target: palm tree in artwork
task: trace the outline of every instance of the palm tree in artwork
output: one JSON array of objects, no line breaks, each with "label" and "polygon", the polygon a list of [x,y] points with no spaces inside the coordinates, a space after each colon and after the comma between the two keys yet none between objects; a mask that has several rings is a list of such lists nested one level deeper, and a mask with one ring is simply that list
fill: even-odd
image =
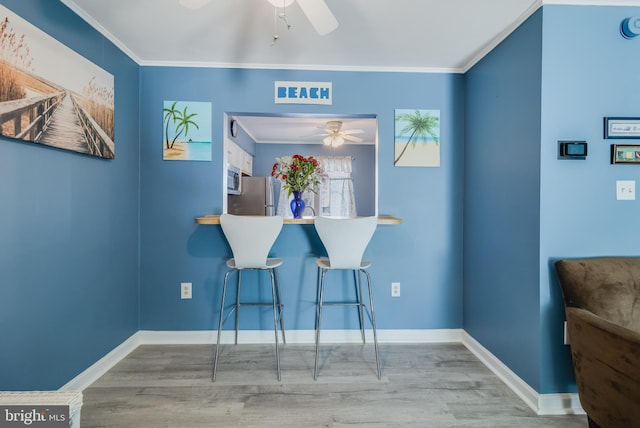
[{"label": "palm tree in artwork", "polygon": [[198,113],[187,113],[187,108],[186,106],[177,120],[178,124],[176,127],[176,135],[171,142],[171,149],[180,135],[184,131],[185,138],[189,133],[189,125],[192,125],[196,127],[196,129],[200,129],[197,123],[190,119],[198,115]]},{"label": "palm tree in artwork", "polygon": [[[196,122],[192,120],[199,113],[189,113],[186,111],[190,108],[187,106],[181,111],[175,109],[176,103],[174,102],[170,109],[164,108],[166,124],[165,127],[165,135],[167,135],[165,142],[167,149],[172,149],[178,138],[184,132],[185,138],[189,133],[189,126],[194,125],[197,129],[201,129]],[[176,134],[170,144],[168,135],[169,129],[169,122],[171,119],[176,126]]]},{"label": "palm tree in artwork", "polygon": [[397,156],[394,161],[394,165],[397,164],[400,159],[405,153],[407,149],[410,145],[415,145],[418,141],[427,142],[429,136],[434,140],[435,144],[439,144],[438,134],[434,131],[439,127],[439,118],[431,115],[429,112],[421,112],[420,110],[416,110],[413,114],[409,113],[401,113],[396,116],[396,122],[406,122],[407,124],[397,135],[410,135],[402,150]]},{"label": "palm tree in artwork", "polygon": [[172,148],[170,147],[168,131],[169,133],[169,124],[172,120],[175,124],[180,118],[181,112],[178,110],[176,108],[177,101],[172,104],[170,108],[163,108],[164,115],[165,127],[165,145],[167,149]]}]

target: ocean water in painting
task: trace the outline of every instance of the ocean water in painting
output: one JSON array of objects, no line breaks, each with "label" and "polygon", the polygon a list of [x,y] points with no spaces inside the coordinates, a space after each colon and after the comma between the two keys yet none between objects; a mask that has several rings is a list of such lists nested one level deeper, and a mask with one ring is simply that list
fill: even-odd
[{"label": "ocean water in painting", "polygon": [[412,142],[422,143],[426,142],[427,143],[433,143],[437,144],[435,139],[429,136],[425,139],[421,137],[419,138],[411,137],[411,135],[396,135],[394,138],[395,142],[408,142],[410,138]]},{"label": "ocean water in painting", "polygon": [[186,150],[186,159],[194,161],[211,161],[211,142],[200,142],[192,141],[185,144]]}]

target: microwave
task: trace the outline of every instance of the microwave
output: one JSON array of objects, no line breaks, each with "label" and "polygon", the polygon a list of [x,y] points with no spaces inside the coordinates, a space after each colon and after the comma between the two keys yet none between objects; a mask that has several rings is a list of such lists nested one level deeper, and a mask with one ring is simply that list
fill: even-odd
[{"label": "microwave", "polygon": [[227,166],[227,194],[237,195],[241,194],[241,172],[239,167],[229,164]]}]

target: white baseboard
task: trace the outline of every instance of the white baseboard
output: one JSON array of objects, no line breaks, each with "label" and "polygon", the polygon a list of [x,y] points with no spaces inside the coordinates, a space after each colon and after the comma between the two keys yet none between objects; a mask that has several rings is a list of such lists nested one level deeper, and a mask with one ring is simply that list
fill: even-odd
[{"label": "white baseboard", "polygon": [[[555,415],[586,414],[580,405],[578,394],[539,394],[471,336],[462,329],[416,330],[378,330],[378,343],[462,343],[529,406],[537,415]],[[213,344],[217,339],[217,332],[209,330],[199,331],[157,331],[141,330],[134,334],[98,361],[60,388],[61,391],[83,391],[140,345],[201,344]],[[322,330],[321,343],[357,343],[361,341],[360,330]],[[269,330],[244,330],[239,333],[238,343],[273,343],[273,332]],[[287,344],[315,344],[315,330],[290,330],[286,332]],[[221,343],[234,343],[234,331],[224,330],[221,336]],[[367,341],[373,340],[371,330],[365,330]]]},{"label": "white baseboard", "polygon": [[122,343],[115,348],[99,360],[63,386],[58,390],[63,391],[82,391],[89,386],[134,350],[140,345],[140,332],[136,332]]},{"label": "white baseboard", "polygon": [[[443,343],[447,342],[460,343],[463,330],[458,329],[438,330],[377,330],[379,343]],[[214,344],[217,339],[217,331],[138,331],[140,344],[150,345],[155,344]],[[359,330],[328,330],[321,331],[321,343],[357,343],[361,341],[361,334]],[[251,344],[274,343],[273,330],[240,330],[238,337],[238,343]],[[287,343],[294,344],[315,344],[315,330],[286,330]],[[234,331],[230,330],[224,330],[221,335],[221,343],[230,344],[235,342]],[[364,333],[367,341],[373,340],[372,330],[368,329]]]},{"label": "white baseboard", "polygon": [[518,396],[538,415],[562,415],[585,414],[579,402],[578,394],[539,394],[489,351],[466,332],[462,332],[462,343]]}]

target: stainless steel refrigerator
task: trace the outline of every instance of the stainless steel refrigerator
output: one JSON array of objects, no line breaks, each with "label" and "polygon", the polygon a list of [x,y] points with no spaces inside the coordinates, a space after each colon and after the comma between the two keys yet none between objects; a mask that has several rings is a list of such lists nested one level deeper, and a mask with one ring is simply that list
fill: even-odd
[{"label": "stainless steel refrigerator", "polygon": [[270,216],[275,215],[280,184],[272,177],[251,177],[243,176],[241,179],[241,193],[238,195],[228,194],[228,213],[238,215],[247,215]]}]

